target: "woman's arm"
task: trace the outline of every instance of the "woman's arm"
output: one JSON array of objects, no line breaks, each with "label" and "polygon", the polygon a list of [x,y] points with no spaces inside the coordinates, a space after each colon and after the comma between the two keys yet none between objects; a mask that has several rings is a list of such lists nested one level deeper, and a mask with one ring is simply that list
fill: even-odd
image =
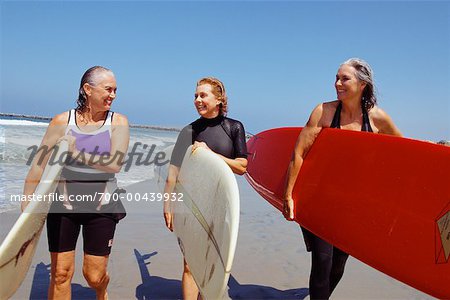
[{"label": "woman's arm", "polygon": [[235,174],[242,175],[246,172],[248,163],[247,158],[247,152],[245,130],[243,124],[240,122],[235,120],[234,123],[232,136],[234,136],[233,146],[235,151],[236,158],[232,159],[221,156],[224,161],[225,161]]},{"label": "woman's arm", "polygon": [[[168,172],[164,189],[165,196],[167,192],[168,196],[162,198],[166,199],[170,199],[173,192],[175,188],[179,173],[181,165],[187,149],[192,143],[192,138],[193,134],[192,129],[190,125],[184,127],[178,136],[175,144],[170,158],[170,162]],[[163,213],[166,225],[169,230],[173,232],[173,222],[172,201],[168,200],[164,200]]]},{"label": "woman's arm", "polygon": [[[175,187],[179,172],[180,168],[174,165],[170,164],[169,167],[168,173],[168,177],[167,177],[164,189],[164,195],[173,193]],[[163,210],[165,222],[167,227],[170,231],[173,231],[173,214],[171,205],[170,196],[164,202],[164,206]],[[162,198],[166,199],[166,196]]]},{"label": "woman's arm", "polygon": [[235,174],[240,175],[241,175],[245,174],[247,167],[248,162],[246,158],[242,158],[240,157],[233,159],[228,158],[222,155],[218,154],[227,164]]},{"label": "woman's arm", "polygon": [[323,105],[321,104],[314,109],[307,123],[301,132],[297,140],[287,172],[284,192],[283,213],[287,220],[294,220],[294,204],[292,196],[293,189],[303,162],[304,157],[305,157],[315,140],[322,129],[320,122],[323,112]]},{"label": "woman's arm", "polygon": [[373,112],[372,116],[373,118],[374,125],[379,129],[378,133],[392,135],[402,137],[402,134],[389,115],[381,109],[377,107]]},{"label": "woman's arm", "polygon": [[[52,148],[56,145],[59,138],[63,136],[67,125],[68,116],[68,112],[65,112],[54,117],[47,128],[46,132],[43,138],[40,146],[33,160],[29,171],[25,179],[23,191],[23,195],[28,199],[35,191],[36,188],[39,183],[46,165],[52,152]],[[22,202],[21,207],[22,211],[25,209],[29,202]]]},{"label": "woman's arm", "polygon": [[[247,164],[248,162],[246,158],[243,158],[239,157],[234,159],[228,158],[224,156],[213,151],[214,153],[224,160],[231,169],[235,174],[242,175],[246,172]],[[205,142],[201,142],[195,141],[192,147],[192,152],[193,152],[198,148],[204,148],[209,150],[212,151]]]}]

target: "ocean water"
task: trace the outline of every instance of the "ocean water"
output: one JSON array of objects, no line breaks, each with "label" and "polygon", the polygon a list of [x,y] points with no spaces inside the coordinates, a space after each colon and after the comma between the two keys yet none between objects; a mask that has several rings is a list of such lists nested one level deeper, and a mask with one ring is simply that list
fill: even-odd
[{"label": "ocean water", "polygon": [[[29,170],[30,159],[31,151],[30,147],[39,146],[48,126],[48,122],[8,118],[2,118],[0,121],[0,212],[16,209],[20,206],[20,203],[11,201],[11,195],[21,195],[23,188],[24,180]],[[134,183],[154,178],[154,164],[150,163],[153,160],[156,153],[175,143],[179,132],[144,128],[130,128],[130,142],[128,152],[136,147],[135,155],[128,168],[123,167],[121,172],[116,175],[119,186],[126,186]],[[142,156],[140,165],[137,162],[138,155]],[[152,146],[154,149],[151,153]],[[148,156],[149,160],[145,160]]]}]

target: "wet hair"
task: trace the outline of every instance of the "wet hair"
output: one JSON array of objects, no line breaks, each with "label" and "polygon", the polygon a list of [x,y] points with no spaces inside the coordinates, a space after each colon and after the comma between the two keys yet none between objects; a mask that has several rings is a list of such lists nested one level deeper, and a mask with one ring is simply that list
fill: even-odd
[{"label": "wet hair", "polygon": [[113,76],[114,76],[113,72],[111,70],[101,66],[96,66],[89,68],[83,75],[81,79],[79,90],[79,93],[77,101],[77,106],[76,110],[80,112],[85,112],[87,109],[87,96],[84,90],[84,84],[88,83],[88,84],[92,86],[96,86],[98,83],[100,75],[104,74],[105,73],[109,73]]},{"label": "wet hair", "polygon": [[366,83],[366,85],[363,91],[362,96],[361,103],[363,107],[368,111],[374,107],[377,103],[377,99],[374,82],[372,69],[369,64],[365,61],[359,58],[351,58],[340,65],[347,65],[351,66],[356,70],[355,74],[358,79]]},{"label": "wet hair", "polygon": [[228,110],[228,103],[225,88],[223,84],[219,79],[212,77],[207,77],[200,79],[197,83],[197,87],[204,84],[210,84],[212,88],[212,92],[220,102],[219,107],[219,114],[224,116],[227,114]]}]

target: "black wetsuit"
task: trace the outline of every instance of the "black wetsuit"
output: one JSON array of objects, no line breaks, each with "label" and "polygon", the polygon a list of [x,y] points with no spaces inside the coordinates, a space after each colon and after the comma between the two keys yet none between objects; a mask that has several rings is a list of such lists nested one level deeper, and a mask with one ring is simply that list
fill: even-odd
[{"label": "black wetsuit", "polygon": [[[307,248],[307,250],[312,252],[312,263],[309,286],[310,299],[328,299],[331,295],[343,275],[346,262],[348,258],[348,254],[344,252],[323,240],[309,231],[302,227],[302,231]],[[330,128],[340,128],[340,117],[342,106],[342,102],[339,102],[331,124]],[[361,131],[373,132],[366,109],[363,106],[363,119]]]},{"label": "black wetsuit", "polygon": [[186,149],[196,141],[201,142],[205,142],[212,151],[228,158],[234,159],[239,157],[243,158],[247,158],[247,153],[244,128],[241,122],[219,115],[218,117],[210,119],[201,117],[184,128],[179,135],[171,157],[171,164],[180,167],[182,163]]}]

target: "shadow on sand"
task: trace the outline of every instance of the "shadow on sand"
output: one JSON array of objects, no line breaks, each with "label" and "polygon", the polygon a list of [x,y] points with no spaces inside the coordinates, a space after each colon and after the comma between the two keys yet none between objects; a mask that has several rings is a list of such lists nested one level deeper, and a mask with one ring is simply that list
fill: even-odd
[{"label": "shadow on sand", "polygon": [[[48,289],[50,282],[50,264],[47,265],[42,262],[36,265],[36,269],[33,278],[32,285],[30,293],[30,299],[47,299],[48,293]],[[96,299],[96,295],[94,290],[90,288],[83,286],[79,284],[71,284],[72,292],[72,299]]]},{"label": "shadow on sand", "polygon": [[140,300],[147,299],[182,299],[181,286],[181,281],[172,279],[166,279],[161,277],[155,276],[150,275],[147,265],[151,265],[151,262],[147,262],[145,261],[158,254],[158,252],[153,252],[149,254],[140,254],[139,250],[134,249],[134,254],[135,254],[140,271],[142,283],[136,287],[136,298]]},{"label": "shadow on sand", "polygon": [[239,284],[237,280],[231,275],[228,284],[228,291],[230,298],[235,299],[303,299],[310,294],[308,288],[304,288],[284,290],[280,290],[272,287],[259,285],[247,284]]},{"label": "shadow on sand", "polygon": [[[138,250],[134,249],[134,251],[141,274],[142,284],[136,287],[136,298],[141,300],[146,299],[182,299],[181,286],[181,281],[172,279],[167,279],[160,277],[150,275],[149,268],[146,267],[152,263],[150,261],[146,262],[148,260],[159,253],[153,252],[149,254],[141,254]],[[308,289],[304,288],[285,290],[280,290],[267,286],[247,284],[239,284],[237,280],[232,276],[230,276],[228,287],[229,296],[233,299],[304,299],[308,294]]]}]

